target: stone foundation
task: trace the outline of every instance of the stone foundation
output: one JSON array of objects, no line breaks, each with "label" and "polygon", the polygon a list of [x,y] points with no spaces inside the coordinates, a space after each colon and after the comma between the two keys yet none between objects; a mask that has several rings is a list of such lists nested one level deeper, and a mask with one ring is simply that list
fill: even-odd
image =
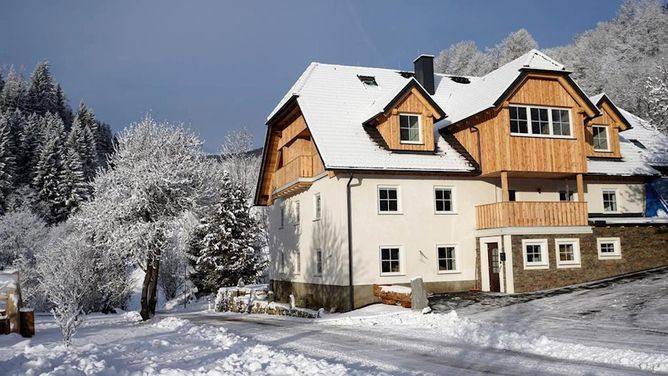
[{"label": "stone foundation", "polygon": [[[593,234],[551,235],[512,235],[512,241],[514,289],[516,293],[537,291],[592,281],[629,273],[646,270],[668,265],[668,225],[636,225],[632,226],[593,226]],[[549,269],[533,270],[524,270],[522,239],[548,239],[548,247]],[[563,268],[557,269],[557,262],[555,248],[555,239],[578,238],[580,242],[581,263],[579,268]],[[621,259],[614,259],[598,260],[597,239],[601,237],[619,237],[621,244]]]}]

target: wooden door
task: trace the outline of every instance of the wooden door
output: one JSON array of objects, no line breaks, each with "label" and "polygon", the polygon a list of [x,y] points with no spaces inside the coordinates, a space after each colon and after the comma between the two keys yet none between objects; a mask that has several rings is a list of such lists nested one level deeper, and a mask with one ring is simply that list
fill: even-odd
[{"label": "wooden door", "polygon": [[488,272],[490,284],[490,291],[495,292],[500,292],[499,264],[499,250],[498,243],[494,242],[495,243],[487,243],[488,263]]}]

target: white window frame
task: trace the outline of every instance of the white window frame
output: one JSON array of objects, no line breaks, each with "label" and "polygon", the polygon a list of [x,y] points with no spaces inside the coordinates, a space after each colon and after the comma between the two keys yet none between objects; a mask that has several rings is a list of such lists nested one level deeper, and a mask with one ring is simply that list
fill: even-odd
[{"label": "white window frame", "polygon": [[299,249],[300,248],[296,248],[294,252],[295,254],[295,263],[294,274],[298,275],[301,274],[301,253]]},{"label": "white window frame", "polygon": [[[578,238],[568,238],[566,239],[555,239],[555,259],[557,264],[557,268],[581,268],[581,261],[580,242]],[[563,244],[573,244],[573,261],[560,261],[560,253],[559,246]]]},{"label": "white window frame", "polygon": [[[422,144],[424,143],[423,138],[423,129],[422,118],[421,114],[411,113],[399,113],[398,115],[399,137],[400,144]],[[408,116],[417,117],[418,119],[418,124],[419,140],[417,141],[405,141],[401,140],[401,116]]]},{"label": "white window frame", "polygon": [[[605,213],[609,213],[613,214],[618,213],[620,212],[619,207],[619,196],[620,198],[619,192],[617,188],[604,188],[601,190],[602,208],[602,212]],[[606,210],[605,207],[605,200],[604,195],[607,193],[614,193],[615,201],[615,210]]]},{"label": "white window frame", "polygon": [[[449,243],[451,244],[437,244],[435,248],[436,268],[437,274],[452,274],[461,273],[461,266],[460,268],[461,261],[459,248],[457,244]],[[443,248],[448,247],[454,248],[454,257],[455,269],[451,270],[440,270],[440,265],[439,248]]]},{"label": "white window frame", "polygon": [[[404,247],[403,246],[395,245],[381,245],[378,250],[379,262],[378,267],[379,265],[379,276],[401,276],[405,275]],[[399,266],[400,272],[382,272],[382,249],[389,249],[394,248],[399,250]]]},{"label": "white window frame", "polygon": [[[378,185],[376,190],[377,196],[376,200],[377,206],[377,211],[379,215],[392,215],[403,214],[402,209],[401,191],[401,187],[397,185]],[[380,193],[381,189],[395,189],[397,194],[397,211],[381,211],[380,200]]]},{"label": "white window frame", "polygon": [[[455,187],[453,186],[442,185],[438,185],[433,187],[433,197],[434,213],[440,215],[457,214],[456,210],[455,199]],[[451,207],[451,211],[440,211],[437,209],[436,198],[436,191],[440,189],[443,190],[449,190],[451,198],[450,197]]]},{"label": "white window frame", "polygon": [[301,201],[297,200],[293,203],[294,217],[294,224],[295,226],[299,226],[300,225],[301,215],[300,210],[301,210],[300,206],[300,202]]},{"label": "white window frame", "polygon": [[[592,146],[594,151],[597,152],[611,152],[611,148],[610,135],[609,126],[597,124],[598,125],[592,125]],[[597,149],[594,145],[593,136],[594,138],[594,128],[603,128],[605,129],[606,139],[607,148],[605,149]]]},{"label": "white window frame", "polygon": [[[621,241],[619,237],[607,237],[603,238],[597,238],[597,251],[599,260],[603,260],[620,259],[622,258],[621,247]],[[614,244],[614,253],[610,254],[611,253],[601,253],[601,243],[610,243]]]},{"label": "white window frame", "polygon": [[[549,263],[548,240],[546,239],[522,239],[522,255],[523,259],[524,269],[528,270],[549,269]],[[541,262],[530,262],[532,263],[527,262],[527,253],[526,253],[528,245],[541,245]]]},{"label": "white window frame", "polygon": [[315,193],[313,196],[313,221],[318,221],[321,219],[322,211],[322,198],[320,193]]},{"label": "white window frame", "polygon": [[280,207],[279,213],[280,217],[279,222],[279,229],[283,229],[284,228],[285,218],[285,204],[283,203],[281,203],[279,209]]},{"label": "white window frame", "polygon": [[318,277],[322,276],[324,269],[324,256],[322,250],[323,249],[315,249],[314,255],[315,257],[315,263],[314,276]]},{"label": "white window frame", "polygon": [[[510,104],[509,107],[522,107],[526,109],[527,115],[527,133],[509,132],[513,136],[533,137],[554,138],[574,139],[573,130],[573,118],[571,108],[559,107],[536,106],[532,105]],[[549,134],[541,134],[533,133],[531,117],[531,108],[536,109],[546,109],[548,114],[548,118]],[[566,135],[558,135],[554,134],[554,125],[552,117],[552,110],[564,110],[568,111],[569,125],[570,134]],[[510,111],[508,108],[508,128],[510,131]]]}]

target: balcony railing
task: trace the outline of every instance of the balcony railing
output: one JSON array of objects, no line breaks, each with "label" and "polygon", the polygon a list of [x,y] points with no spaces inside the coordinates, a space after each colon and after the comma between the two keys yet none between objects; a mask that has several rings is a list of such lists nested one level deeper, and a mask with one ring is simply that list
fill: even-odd
[{"label": "balcony railing", "polygon": [[563,226],[583,226],[588,224],[588,210],[586,202],[545,202],[523,201],[514,201],[510,202],[501,202],[476,206],[476,225],[477,229],[483,229],[507,227]]},{"label": "balcony railing", "polygon": [[292,160],[277,170],[274,174],[272,181],[274,196],[279,197],[293,194],[306,189],[311,183],[308,179],[324,171],[324,167],[318,155],[308,155],[300,156]]}]

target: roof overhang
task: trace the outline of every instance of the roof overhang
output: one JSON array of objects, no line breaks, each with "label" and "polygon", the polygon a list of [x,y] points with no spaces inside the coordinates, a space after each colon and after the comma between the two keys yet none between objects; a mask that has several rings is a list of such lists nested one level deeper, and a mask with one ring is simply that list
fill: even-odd
[{"label": "roof overhang", "polygon": [[607,95],[608,94],[603,93],[596,103],[597,108],[602,102],[607,102],[607,103],[610,107],[616,116],[621,120],[625,127],[624,131],[625,130],[633,128],[633,127],[626,117],[622,114],[614,103]]}]

